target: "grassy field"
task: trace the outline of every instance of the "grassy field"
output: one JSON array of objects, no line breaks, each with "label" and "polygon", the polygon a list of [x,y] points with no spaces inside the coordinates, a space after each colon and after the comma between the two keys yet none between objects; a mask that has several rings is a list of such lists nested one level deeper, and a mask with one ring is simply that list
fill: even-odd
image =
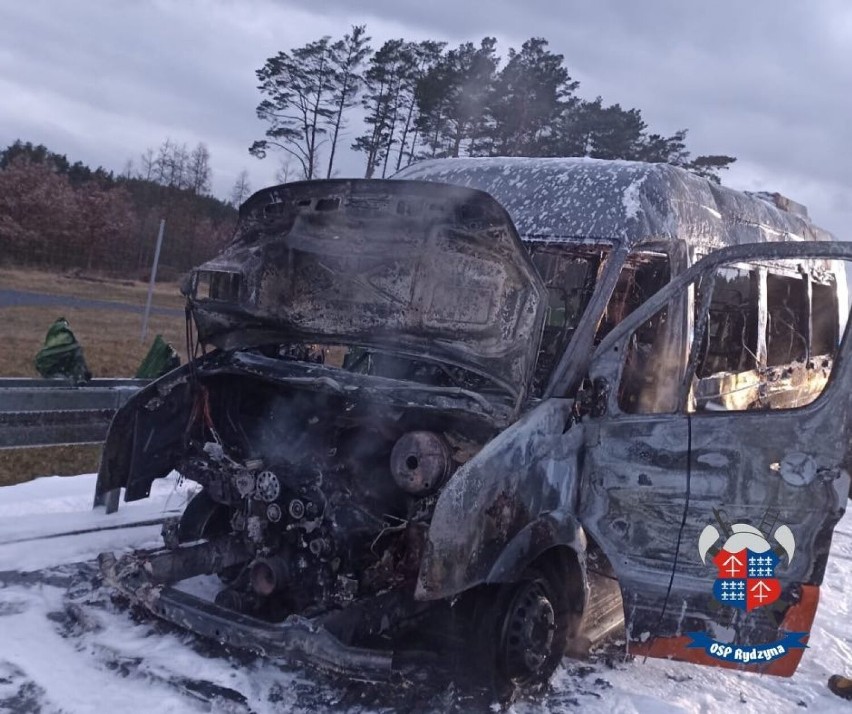
[{"label": "grassy field", "polygon": [[94,377],[131,377],[135,374],[155,335],[160,334],[180,352],[183,360],[185,356],[185,321],[183,316],[152,315],[149,321],[148,336],[145,343],[141,342],[141,315],[121,311],[57,307],[15,307],[0,309],[0,377],[38,377],[34,364],[34,359],[43,342],[48,327],[59,316],[65,316],[83,349],[85,359]]},{"label": "grassy field", "polygon": [[[42,345],[47,328],[59,315],[66,318],[82,346],[87,364],[95,377],[133,377],[156,334],[160,334],[181,353],[181,359],[185,360],[184,316],[151,315],[146,343],[140,342],[142,314],[111,310],[99,310],[52,306],[0,308],[0,377],[38,377],[34,364],[35,355]],[[90,280],[38,272],[15,270],[0,270],[0,288],[144,305],[148,286],[138,281]],[[64,446],[32,449],[0,450],[0,486],[23,481],[40,475],[77,474],[97,470],[100,446]],[[176,283],[156,285],[153,304],[158,307],[181,308],[184,304]]]}]

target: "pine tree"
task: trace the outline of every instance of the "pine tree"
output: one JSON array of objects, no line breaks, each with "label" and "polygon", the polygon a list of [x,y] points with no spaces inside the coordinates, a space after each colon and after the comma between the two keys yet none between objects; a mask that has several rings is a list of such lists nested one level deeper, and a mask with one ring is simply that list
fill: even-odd
[{"label": "pine tree", "polygon": [[386,166],[386,155],[393,143],[398,107],[398,95],[404,69],[405,41],[400,39],[388,40],[371,58],[364,77],[366,90],[361,102],[366,114],[364,121],[367,125],[367,131],[355,140],[352,146],[353,150],[365,153],[367,159],[365,177],[370,179],[379,167]]},{"label": "pine tree", "polygon": [[726,155],[701,155],[685,164],[685,168],[716,183],[720,183],[719,171],[726,170],[736,161],[736,158]]},{"label": "pine tree", "polygon": [[403,165],[408,165],[413,161],[420,136],[419,125],[419,87],[424,78],[439,60],[446,43],[433,41],[424,41],[419,43],[408,43],[404,57],[404,64],[401,70],[401,82],[399,96],[399,109],[400,133],[395,170],[399,171]]},{"label": "pine tree", "polygon": [[[484,134],[484,112],[487,101],[491,94],[498,64],[495,38],[485,37],[478,48],[469,42],[449,51],[438,60],[419,84],[418,101],[420,106],[421,126],[430,150],[428,156],[457,157],[464,153],[477,153],[476,141]],[[463,148],[467,143],[467,152]]]},{"label": "pine tree", "polygon": [[335,110],[329,121],[332,133],[326,178],[331,178],[337,145],[340,132],[345,126],[344,113],[356,105],[362,79],[359,70],[371,51],[365,25],[352,26],[352,31],[333,44],[331,50],[331,61],[334,73],[333,82],[333,99]]},{"label": "pine tree", "polygon": [[487,123],[483,132],[483,146],[491,155],[528,156],[540,155],[550,138],[550,132],[559,119],[579,84],[572,80],[563,64],[563,55],[551,53],[547,48],[548,42],[542,38],[532,38],[524,43],[520,51],[510,49],[508,62],[498,74],[487,102]]},{"label": "pine tree", "polygon": [[[325,177],[333,176],[339,141],[359,95],[366,129],[350,146],[366,156],[366,177],[384,177],[421,156],[444,157],[494,155],[527,156],[576,156],[672,163],[713,179],[735,159],[722,155],[692,157],[686,147],[685,129],[668,136],[649,131],[639,109],[605,104],[601,98],[585,102],[575,95],[579,84],[571,78],[561,55],[551,52],[544,38],[530,38],[519,50],[511,49],[501,70],[495,38],[485,37],[478,46],[468,41],[446,52],[444,42],[389,40],[367,61],[370,51],[364,26],[354,26],[349,34],[333,43],[326,37],[289,53],[281,52],[257,72],[265,98],[258,107],[258,116],[269,123],[265,139],[255,142],[250,151],[262,158],[270,148],[280,149],[301,166],[303,178],[317,177],[319,147],[327,140],[330,147]],[[368,62],[362,77],[360,68]]]},{"label": "pine tree", "polygon": [[315,179],[319,170],[319,152],[328,124],[335,115],[335,70],[332,58],[331,39],[327,36],[292,51],[292,55],[282,51],[270,58],[256,74],[261,83],[259,87],[262,94],[268,96],[257,107],[257,116],[269,124],[265,139],[254,142],[248,151],[259,158],[264,158],[270,148],[280,149],[294,157],[300,165],[304,179]]}]

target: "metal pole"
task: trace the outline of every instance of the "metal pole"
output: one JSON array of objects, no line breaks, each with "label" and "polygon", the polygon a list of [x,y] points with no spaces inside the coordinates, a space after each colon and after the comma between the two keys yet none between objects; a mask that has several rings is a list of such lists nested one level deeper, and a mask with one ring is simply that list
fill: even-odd
[{"label": "metal pole", "polygon": [[144,342],[146,338],[153,293],[163,237],[165,223],[165,219],[161,219],[160,223],[150,278],[146,305],[143,318],[141,337],[141,341]]}]

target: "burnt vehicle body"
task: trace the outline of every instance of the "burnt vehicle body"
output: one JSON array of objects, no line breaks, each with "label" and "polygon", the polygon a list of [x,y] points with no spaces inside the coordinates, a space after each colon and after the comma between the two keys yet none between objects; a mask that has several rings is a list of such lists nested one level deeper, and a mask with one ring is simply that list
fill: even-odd
[{"label": "burnt vehicle body", "polygon": [[[215,349],[145,388],[116,414],[98,476],[97,500],[112,501],[122,487],[127,501],[147,497],[152,481],[174,469],[203,486],[168,536],[164,551],[101,560],[109,582],[164,618],[231,644],[299,660],[356,678],[383,679],[425,671],[462,642],[473,642],[482,667],[497,686],[529,685],[547,679],[565,651],[580,652],[624,615],[629,651],[701,661],[682,636],[686,631],[732,632],[739,643],[758,643],[812,620],[833,529],[844,510],[848,487],[850,370],[839,310],[847,308],[842,260],[852,259],[852,247],[833,242],[803,216],[666,166],[583,160],[488,159],[423,162],[390,181],[323,181],[289,184],[258,192],[243,205],[235,239],[222,255],[195,270],[184,291],[200,344]],[[698,534],[718,510],[767,529],[766,513],[793,530],[798,552],[781,579],[784,593],[773,610],[737,618],[713,606],[712,577],[697,555]],[[226,582],[214,603],[204,603],[172,587],[176,581],[215,571]],[[801,656],[792,654],[761,671],[790,674]]]}]

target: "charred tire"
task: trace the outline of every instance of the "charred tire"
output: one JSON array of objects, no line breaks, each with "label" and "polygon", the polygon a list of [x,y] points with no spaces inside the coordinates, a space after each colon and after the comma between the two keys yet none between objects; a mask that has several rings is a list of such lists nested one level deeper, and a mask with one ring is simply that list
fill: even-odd
[{"label": "charred tire", "polygon": [[508,699],[518,689],[529,690],[547,682],[561,661],[573,626],[576,620],[570,597],[570,572],[548,562],[527,568],[520,581],[485,589],[478,596],[474,618],[476,652],[470,654],[480,660],[477,667],[482,683],[489,687],[500,700]]}]

